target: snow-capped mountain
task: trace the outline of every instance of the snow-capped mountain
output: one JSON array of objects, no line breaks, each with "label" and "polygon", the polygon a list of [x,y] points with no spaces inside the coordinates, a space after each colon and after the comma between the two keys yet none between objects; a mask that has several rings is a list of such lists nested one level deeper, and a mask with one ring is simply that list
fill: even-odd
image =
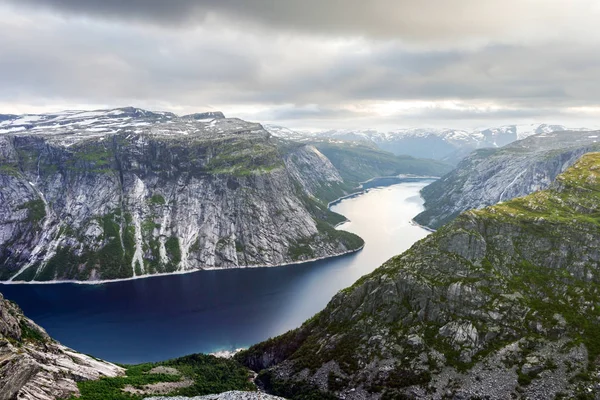
[{"label": "snow-capped mountain", "polygon": [[279,137],[284,139],[302,141],[310,138],[314,138],[315,134],[310,132],[293,130],[283,126],[270,124],[263,124],[264,128],[275,137]]},{"label": "snow-capped mountain", "polygon": [[113,134],[125,131],[135,134],[150,130],[157,133],[165,132],[186,134],[193,133],[200,128],[207,131],[227,129],[231,125],[236,123],[237,119],[225,119],[222,112],[208,112],[179,116],[170,112],[154,112],[132,107],[125,107],[116,109],[87,111],[65,111],[53,113],[16,115],[8,114],[0,114],[0,134],[27,135],[42,135],[67,145],[77,142],[83,138],[103,137],[108,134]]},{"label": "snow-capped mountain", "polygon": [[355,130],[347,129],[322,131],[315,133],[305,133],[274,125],[268,125],[264,127],[274,135],[298,140],[305,139],[330,139],[369,142],[384,150],[400,155],[402,154],[420,158],[427,158],[443,160],[454,163],[459,161],[473,150],[478,148],[501,147],[513,142],[536,134],[570,130],[575,131],[590,130],[586,128],[569,128],[563,125],[535,124],[525,124],[523,125],[508,125],[470,131],[457,129],[423,128],[413,128],[401,129],[385,132],[371,129],[365,130]]},{"label": "snow-capped mountain", "polygon": [[220,112],[209,112],[186,115],[181,117],[171,112],[154,112],[132,107],[125,107],[113,109],[90,111],[65,111],[53,113],[16,115],[8,114],[0,114],[0,133],[13,133],[26,132],[30,134],[42,133],[46,134],[53,133],[58,134],[79,131],[91,133],[95,132],[101,134],[114,133],[120,129],[125,128],[140,127],[163,123],[171,123],[179,121],[188,121],[209,122],[215,119],[222,119],[226,117]]}]

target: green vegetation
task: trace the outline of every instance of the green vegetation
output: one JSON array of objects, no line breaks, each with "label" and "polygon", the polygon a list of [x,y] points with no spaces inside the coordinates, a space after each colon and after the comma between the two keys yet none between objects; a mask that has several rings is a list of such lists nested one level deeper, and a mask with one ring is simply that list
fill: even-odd
[{"label": "green vegetation", "polygon": [[[132,260],[134,251],[133,246],[135,242],[133,229],[125,229],[124,238],[121,237],[120,226],[122,220],[121,211],[117,209],[112,213],[104,215],[100,220],[104,233],[103,237],[105,244],[99,251],[89,253],[89,266],[100,265],[99,272],[102,279],[112,279],[127,278],[133,276]],[[127,248],[123,247],[127,244]]]},{"label": "green vegetation", "polygon": [[181,253],[179,241],[178,237],[170,237],[165,243],[165,248],[170,261],[169,265],[167,265],[167,272],[171,272],[175,271],[178,265],[181,261]]},{"label": "green vegetation", "polygon": [[67,161],[67,164],[70,169],[76,171],[83,171],[101,173],[106,173],[112,171],[112,166],[115,159],[115,154],[114,149],[107,144],[93,140],[90,140],[78,145],[73,146],[74,153],[72,158]]},{"label": "green vegetation", "polygon": [[297,188],[298,195],[302,200],[304,205],[311,215],[317,218],[334,226],[347,220],[343,215],[333,212],[329,209],[327,204],[323,202],[336,199],[341,196],[331,199],[319,197],[319,200],[316,199],[303,194],[300,188]]},{"label": "green vegetation", "polygon": [[[90,400],[140,400],[150,395],[136,395],[123,392],[124,388],[129,385],[137,389],[144,389],[146,385],[150,385],[162,382],[175,382],[190,380],[190,385],[173,390],[167,395],[196,396],[217,393],[233,390],[243,390],[250,391],[255,390],[255,386],[249,381],[250,376],[248,370],[233,360],[223,359],[201,354],[196,354],[163,362],[134,365],[126,367],[126,376],[111,378],[103,378],[99,380],[79,382],[78,386],[82,397],[71,399]],[[161,366],[174,368],[180,373],[174,375],[163,373],[149,373],[152,369]]]},{"label": "green vegetation", "polygon": [[313,241],[313,238],[304,238],[291,242],[288,250],[288,254],[291,259],[295,261],[301,260],[305,260],[310,259],[314,257],[314,252],[310,246]]},{"label": "green vegetation", "polygon": [[[316,219],[317,230],[319,231],[318,236],[323,240],[334,243],[340,242],[349,250],[356,250],[364,245],[364,240],[355,234],[341,230],[336,229],[328,223],[322,220]],[[314,236],[308,238],[298,239],[292,242],[288,250],[288,254],[292,260],[306,260],[314,257],[314,252],[310,245],[320,238]]]},{"label": "green vegetation", "polygon": [[[328,375],[329,390],[338,391],[366,382],[372,391],[382,392],[382,398],[403,398],[406,387],[415,385],[427,388],[432,375],[446,365],[462,372],[469,371],[477,362],[513,343],[511,355],[503,360],[508,369],[517,366],[519,372],[530,354],[564,339],[565,353],[542,357],[542,370],[528,374],[518,373],[518,385],[527,387],[536,379],[544,379],[543,371],[556,370],[565,358],[569,348],[584,345],[590,359],[569,371],[571,379],[597,381],[597,365],[600,354],[600,279],[596,254],[600,231],[600,152],[586,156],[560,176],[551,189],[480,210],[466,212],[451,223],[419,242],[406,252],[389,260],[374,272],[359,279],[353,286],[338,293],[325,309],[298,329],[252,347],[237,358],[258,371],[262,354],[276,355],[278,362],[286,361],[286,371],[272,369],[261,374],[279,394],[285,393],[284,385],[308,385],[308,379],[294,380],[302,370],[310,376],[325,364],[334,359],[344,375]],[[367,365],[378,360],[393,360],[398,363],[395,369],[382,375],[373,374]],[[408,333],[418,335],[421,341],[417,346],[407,340]],[[465,339],[470,331],[476,336],[477,345]],[[332,227],[323,221],[318,229],[326,231]],[[291,379],[282,379],[280,374],[287,375],[291,365]],[[309,393],[315,388],[301,387]]]},{"label": "green vegetation", "polygon": [[210,160],[206,166],[206,172],[213,174],[226,174],[240,177],[270,172],[275,169],[283,167],[283,163],[277,147],[272,143],[268,141],[250,141],[243,137],[233,139],[217,140],[210,142],[209,147]]},{"label": "green vegetation", "polygon": [[159,194],[154,194],[150,199],[150,203],[154,205],[162,205],[166,204],[166,202],[163,196]]},{"label": "green vegetation", "polygon": [[398,156],[365,144],[350,142],[319,141],[312,143],[319,151],[325,155],[338,170],[346,182],[355,184],[375,177],[386,176],[393,176],[401,174],[436,176],[441,176],[451,171],[453,167],[449,164],[439,161],[413,158],[409,156]]},{"label": "green vegetation", "polygon": [[29,325],[24,319],[20,320],[21,335],[21,339],[27,341],[40,342],[44,342],[47,340],[42,333],[38,330]]},{"label": "green vegetation", "polygon": [[55,279],[59,279],[71,276],[77,276],[80,258],[75,255],[72,248],[68,247],[62,247],[57,249],[56,253],[39,272],[35,276],[35,280],[40,281],[50,281]]},{"label": "green vegetation", "polygon": [[46,214],[45,205],[42,199],[35,199],[22,204],[18,209],[28,209],[28,216],[27,221],[36,224],[45,218]]},{"label": "green vegetation", "polygon": [[358,249],[364,245],[364,240],[357,235],[352,233],[341,230],[334,229],[330,224],[320,220],[316,220],[317,228],[321,234],[325,235],[330,241],[340,241],[347,249],[352,250]]},{"label": "green vegetation", "polygon": [[11,164],[3,164],[1,165],[0,166],[0,174],[4,175],[19,176],[20,172],[18,166],[19,165]]}]

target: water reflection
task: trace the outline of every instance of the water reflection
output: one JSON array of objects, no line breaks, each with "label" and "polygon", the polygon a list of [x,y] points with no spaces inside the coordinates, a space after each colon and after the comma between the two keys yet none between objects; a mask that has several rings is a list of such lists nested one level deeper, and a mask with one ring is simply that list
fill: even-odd
[{"label": "water reflection", "polygon": [[384,188],[370,189],[367,194],[345,200],[333,206],[333,210],[346,216],[352,221],[339,228],[356,233],[365,239],[366,245],[361,252],[343,257],[286,267],[205,271],[184,275],[167,276],[93,286],[69,284],[49,285],[4,285],[0,289],[6,297],[19,303],[27,315],[44,327],[55,338],[76,350],[112,361],[127,363],[161,360],[195,352],[206,352],[244,347],[298,326],[305,320],[323,308],[335,293],[370,272],[392,256],[400,253],[429,233],[411,224],[410,219],[422,210],[422,201],[417,192],[428,182],[408,182]]}]

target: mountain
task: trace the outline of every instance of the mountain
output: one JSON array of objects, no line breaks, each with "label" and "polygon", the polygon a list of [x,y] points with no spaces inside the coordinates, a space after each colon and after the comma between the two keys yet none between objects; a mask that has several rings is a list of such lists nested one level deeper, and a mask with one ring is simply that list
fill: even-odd
[{"label": "mountain", "polygon": [[302,141],[309,140],[315,136],[311,132],[299,131],[293,130],[286,127],[272,124],[263,124],[264,129],[274,136],[285,139],[297,141]]},{"label": "mountain", "polygon": [[359,279],[352,287],[340,291],[323,310],[297,329],[257,345],[237,355],[238,359],[259,373],[259,382],[272,393],[295,399],[451,399],[564,398],[598,399],[600,391],[600,253],[600,153],[592,153],[585,156],[559,176],[549,189],[484,209],[465,212],[452,222],[419,242],[403,254],[392,258],[372,273]]},{"label": "mountain", "polygon": [[102,377],[118,377],[124,374],[124,368],[76,352],[52,340],[43,329],[24,316],[19,307],[6,299],[0,293],[0,400],[50,400],[56,398],[67,398],[79,393],[77,382],[96,380]]},{"label": "mountain", "polygon": [[341,138],[330,138],[305,132],[296,131],[280,126],[268,124],[264,126],[267,131],[276,137],[292,140],[313,145],[331,161],[345,181],[354,185],[375,177],[403,175],[442,176],[452,170],[452,164],[437,160],[425,159],[404,155],[397,155],[381,149],[373,142],[358,136],[345,136]]},{"label": "mountain", "polygon": [[170,113],[153,112],[132,108],[7,117],[0,125],[0,231],[0,279],[16,281],[80,280],[85,281],[120,279],[163,273],[183,272],[203,268],[222,268],[281,264],[341,254],[361,248],[363,241],[355,235],[332,228],[344,218],[327,210],[326,203],[351,191],[331,162],[313,146],[274,138],[259,125],[213,113],[179,117]]},{"label": "mountain", "polygon": [[340,173],[345,182],[356,184],[363,182],[374,177],[392,176],[401,175],[440,176],[444,175],[452,170],[452,165],[436,160],[420,159],[408,156],[395,155],[363,142],[350,142],[327,139],[313,140],[307,142],[313,145],[323,154],[327,157]]},{"label": "mountain", "polygon": [[600,150],[599,132],[573,132],[573,131],[538,134],[497,149],[485,149],[477,150],[459,164],[456,169],[441,179],[424,188],[421,193],[425,201],[425,210],[415,217],[415,221],[435,229],[450,221],[465,210],[484,207],[547,188],[556,177],[585,153]]},{"label": "mountain", "polygon": [[508,125],[471,131],[458,129],[416,128],[401,129],[385,132],[374,130],[351,130],[353,129],[323,131],[314,133],[301,132],[274,125],[265,126],[273,135],[289,138],[296,140],[327,139],[364,142],[374,144],[381,149],[397,155],[407,155],[418,158],[441,160],[455,165],[472,151],[479,148],[500,147],[535,134],[548,133],[568,130],[564,125],[532,124],[526,125]]}]

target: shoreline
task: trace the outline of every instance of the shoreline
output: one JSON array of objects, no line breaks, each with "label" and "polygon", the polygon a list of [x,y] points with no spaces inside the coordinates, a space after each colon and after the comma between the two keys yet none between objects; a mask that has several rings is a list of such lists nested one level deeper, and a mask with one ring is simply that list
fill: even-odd
[{"label": "shoreline", "polygon": [[[432,176],[404,175],[396,175],[394,176],[383,176],[371,178],[367,181],[359,182],[359,186],[357,187],[357,191],[330,201],[327,205],[328,209],[332,206],[337,204],[344,200],[355,197],[362,194],[368,193],[369,190],[379,188],[392,186],[397,184],[422,181],[425,180],[436,180],[440,177]],[[370,187],[364,187],[365,184],[379,180],[383,180],[384,179],[398,179],[401,181]],[[349,222],[350,220],[344,221]],[[335,226],[342,224],[340,223]]]},{"label": "shoreline", "polygon": [[3,285],[41,285],[64,284],[89,285],[98,285],[136,280],[177,275],[182,275],[206,271],[215,271],[235,269],[245,269],[272,268],[283,267],[314,262],[326,259],[340,257],[361,251],[365,246],[364,244],[358,248],[335,254],[310,259],[291,262],[283,264],[267,265],[261,265],[239,266],[227,268],[210,267],[206,268],[181,271],[177,271],[165,273],[161,273],[124,278],[105,280],[85,281],[65,280],[43,281],[0,281],[0,287]]},{"label": "shoreline", "polygon": [[[41,285],[64,284],[89,285],[99,285],[160,277],[176,275],[182,275],[206,271],[210,271],[235,269],[274,268],[302,264],[319,261],[326,259],[335,258],[359,252],[365,247],[366,243],[358,248],[335,254],[281,264],[267,265],[259,265],[239,266],[227,268],[212,267],[153,274],[114,279],[88,281],[66,280],[40,281],[0,281],[0,287],[3,285]],[[395,183],[368,188],[364,188],[360,190],[333,200],[326,205],[328,209],[344,200],[356,197],[367,193],[372,189],[391,186],[406,182],[395,182]],[[364,184],[375,180],[388,178],[409,179],[416,181],[431,179],[437,179],[436,177],[426,176],[417,176],[400,175],[394,176],[375,177],[360,183],[359,189]],[[411,223],[431,232],[436,232],[430,228],[425,227],[411,220]],[[344,216],[345,220],[335,225],[335,229],[340,226],[351,221]]]},{"label": "shoreline", "polygon": [[425,226],[416,222],[414,219],[411,219],[410,221],[411,225],[417,226],[432,233],[436,232],[436,230],[427,226]]}]

